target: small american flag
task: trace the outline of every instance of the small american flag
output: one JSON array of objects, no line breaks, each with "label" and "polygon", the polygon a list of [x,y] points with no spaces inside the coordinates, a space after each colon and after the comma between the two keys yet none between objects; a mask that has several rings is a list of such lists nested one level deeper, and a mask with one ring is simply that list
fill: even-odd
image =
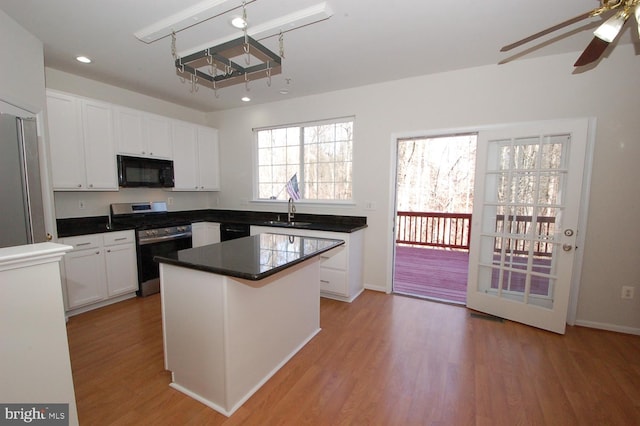
[{"label": "small american flag", "polygon": [[297,176],[296,172],[289,180],[286,185],[287,192],[291,198],[295,200],[299,200],[301,197],[299,191]]}]

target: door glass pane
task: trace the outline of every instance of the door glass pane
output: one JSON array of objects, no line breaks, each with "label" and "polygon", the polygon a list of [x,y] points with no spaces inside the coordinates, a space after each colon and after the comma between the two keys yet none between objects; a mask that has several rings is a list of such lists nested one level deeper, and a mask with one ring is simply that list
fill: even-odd
[{"label": "door glass pane", "polygon": [[557,230],[561,228],[562,197],[566,172],[563,168],[569,140],[568,135],[546,135],[542,136],[490,141],[488,149],[487,170],[481,232],[478,291],[498,297],[549,308],[553,308],[553,293],[556,280],[555,256],[560,245]]}]

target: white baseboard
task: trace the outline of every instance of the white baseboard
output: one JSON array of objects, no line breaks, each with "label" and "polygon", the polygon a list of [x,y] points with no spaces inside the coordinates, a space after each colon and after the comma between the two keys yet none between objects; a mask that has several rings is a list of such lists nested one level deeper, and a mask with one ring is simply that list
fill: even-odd
[{"label": "white baseboard", "polygon": [[596,322],[592,321],[580,320],[576,320],[575,325],[604,330],[628,334],[640,335],[640,328],[629,327],[612,324]]},{"label": "white baseboard", "polygon": [[382,292],[387,293],[387,291],[386,287],[378,286],[364,283],[364,287],[366,290],[370,290]]}]

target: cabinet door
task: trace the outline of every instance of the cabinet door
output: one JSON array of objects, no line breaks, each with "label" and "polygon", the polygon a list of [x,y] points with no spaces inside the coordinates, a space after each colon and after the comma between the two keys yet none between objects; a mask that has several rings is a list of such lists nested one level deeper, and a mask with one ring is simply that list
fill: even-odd
[{"label": "cabinet door", "polygon": [[202,127],[198,127],[198,156],[199,182],[199,190],[217,191],[220,189],[219,176],[219,152],[218,133],[217,129]]},{"label": "cabinet door", "polygon": [[123,244],[111,246],[105,248],[105,256],[107,276],[107,282],[108,296],[110,297],[132,292],[138,289],[135,244]]},{"label": "cabinet door", "polygon": [[117,151],[122,154],[129,155],[144,155],[145,151],[145,144],[143,136],[143,121],[142,112],[123,108],[115,108],[115,122],[117,145]]},{"label": "cabinet door", "polygon": [[74,97],[48,92],[47,99],[48,134],[51,157],[53,189],[59,190],[83,189],[86,183],[84,161],[83,135],[82,131],[80,101]]},{"label": "cabinet door", "polygon": [[194,125],[180,122],[174,122],[173,127],[173,156],[174,166],[175,190],[183,190],[194,191],[198,189],[198,165],[197,158],[198,154],[196,129]]},{"label": "cabinet door", "polygon": [[220,224],[217,223],[205,222],[192,223],[192,247],[198,247],[211,244],[218,243],[220,242]]},{"label": "cabinet door", "polygon": [[68,309],[73,309],[85,305],[103,300],[107,297],[106,288],[104,255],[100,248],[96,248],[69,252],[64,258],[64,264],[66,283]]},{"label": "cabinet door", "polygon": [[113,129],[112,110],[111,105],[92,101],[83,101],[82,115],[83,121],[85,156],[87,183],[87,189],[100,190],[118,190]]},{"label": "cabinet door", "polygon": [[171,159],[172,157],[172,130],[171,121],[167,118],[149,114],[145,114],[144,119],[144,136],[148,155],[152,157]]}]

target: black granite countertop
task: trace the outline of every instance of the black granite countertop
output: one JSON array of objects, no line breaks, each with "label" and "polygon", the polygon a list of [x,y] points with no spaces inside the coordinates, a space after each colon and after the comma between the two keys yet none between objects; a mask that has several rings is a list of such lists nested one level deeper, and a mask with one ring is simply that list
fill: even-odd
[{"label": "black granite countertop", "polygon": [[240,238],[219,243],[174,252],[167,255],[154,257],[155,261],[208,272],[255,281],[265,278],[327,251],[344,244],[343,240],[293,236],[266,233],[258,235]]},{"label": "black granite countertop", "polygon": [[[229,210],[206,209],[198,210],[167,212],[163,220],[169,219],[177,225],[199,222],[210,222],[257,225],[347,233],[355,232],[367,227],[367,218],[359,216],[346,216],[299,213],[295,215],[295,222],[293,226],[286,223],[287,213]],[[57,230],[59,238],[131,229],[137,229],[132,226],[110,226],[109,221],[109,216],[93,216],[91,217],[67,218],[57,218]]]}]

